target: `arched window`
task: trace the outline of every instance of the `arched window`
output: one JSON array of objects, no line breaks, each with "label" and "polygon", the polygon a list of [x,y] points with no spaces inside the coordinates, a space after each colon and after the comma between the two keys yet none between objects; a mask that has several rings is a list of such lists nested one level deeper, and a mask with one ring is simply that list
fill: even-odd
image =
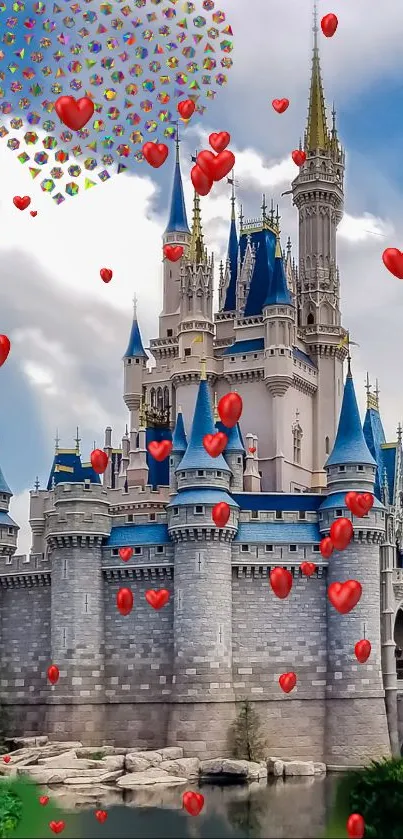
[{"label": "arched window", "polygon": [[167,409],[169,406],[169,391],[168,387],[165,387],[163,393],[163,403],[164,409]]},{"label": "arched window", "polygon": [[296,420],[292,428],[293,440],[293,459],[294,463],[301,464],[301,448],[303,433],[301,427],[299,423],[299,412],[297,409],[296,416]]},{"label": "arched window", "polygon": [[328,436],[326,436],[325,441],[325,453],[328,455],[330,452],[330,441]]},{"label": "arched window", "polygon": [[152,408],[155,408],[156,406],[156,393],[154,388],[152,388],[150,392],[150,403]]},{"label": "arched window", "polygon": [[312,312],[310,312],[307,317],[307,325],[313,325],[314,323],[314,316]]},{"label": "arched window", "polygon": [[158,388],[157,391],[157,408],[158,410],[162,410],[163,408],[163,395],[162,388]]}]

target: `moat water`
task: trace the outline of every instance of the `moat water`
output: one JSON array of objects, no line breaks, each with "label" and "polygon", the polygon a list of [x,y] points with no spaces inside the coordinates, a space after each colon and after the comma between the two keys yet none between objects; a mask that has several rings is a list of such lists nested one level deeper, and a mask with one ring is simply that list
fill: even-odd
[{"label": "moat water", "polygon": [[[132,839],[137,836],[143,839],[323,839],[330,820],[338,776],[279,780],[241,785],[218,786],[204,785],[198,787],[205,797],[205,804],[200,816],[192,817],[182,809],[182,794],[185,789],[196,789],[196,786],[178,787],[163,791],[148,787],[124,794],[112,788],[108,792],[81,788],[80,792],[58,788],[46,792],[64,812],[66,825],[62,835],[64,839]],[[95,819],[96,809],[108,810],[108,819],[102,824]]]}]

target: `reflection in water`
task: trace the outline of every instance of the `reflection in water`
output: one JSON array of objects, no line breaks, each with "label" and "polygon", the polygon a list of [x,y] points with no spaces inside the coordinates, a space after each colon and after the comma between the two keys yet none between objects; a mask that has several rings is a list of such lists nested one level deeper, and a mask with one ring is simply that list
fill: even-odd
[{"label": "reflection in water", "polygon": [[[80,839],[132,839],[137,836],[143,839],[225,839],[320,839],[324,834],[330,813],[337,776],[317,777],[291,778],[286,781],[271,779],[246,785],[217,786],[205,785],[201,786],[205,799],[205,807],[198,817],[192,817],[182,810],[182,794],[186,787],[180,786],[163,790],[154,786],[123,793],[115,788],[59,788],[51,790],[50,794],[62,809],[75,811],[68,820],[68,836]],[[99,825],[93,812],[98,808],[108,809],[108,822]]]}]

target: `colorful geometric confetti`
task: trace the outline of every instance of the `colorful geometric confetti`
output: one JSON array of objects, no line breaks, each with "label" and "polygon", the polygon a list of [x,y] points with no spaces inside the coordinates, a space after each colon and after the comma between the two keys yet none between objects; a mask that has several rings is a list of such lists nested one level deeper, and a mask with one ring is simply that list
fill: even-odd
[{"label": "colorful geometric confetti", "polygon": [[[164,142],[175,138],[178,100],[191,98],[196,104],[196,114],[202,115],[208,103],[227,82],[227,72],[232,66],[232,28],[214,0],[187,2],[180,0],[119,0],[99,4],[91,0],[69,3],[26,2],[22,0],[0,2],[0,80],[0,136],[35,178],[40,174],[40,188],[51,196],[56,205],[142,162],[142,146],[148,140]],[[91,97],[95,106],[93,118],[80,132],[72,132],[61,124],[54,110],[54,103],[62,95]]]}]

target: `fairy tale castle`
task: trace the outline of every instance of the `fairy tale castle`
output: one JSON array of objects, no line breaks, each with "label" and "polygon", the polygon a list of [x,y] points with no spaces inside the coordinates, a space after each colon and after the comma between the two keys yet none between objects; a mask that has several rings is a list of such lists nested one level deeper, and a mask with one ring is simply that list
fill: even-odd
[{"label": "fairy tale castle", "polygon": [[[182,261],[163,263],[163,307],[159,319],[159,337],[150,341],[151,369],[135,313],[124,361],[124,398],[131,421],[119,447],[114,447],[111,428],[105,430],[105,448],[110,460],[102,482],[76,450],[57,448],[47,488],[31,492],[32,550],[30,556],[15,556],[18,527],[9,515],[11,492],[0,471],[0,710],[10,735],[50,733],[58,739],[146,747],[181,744],[187,756],[222,756],[228,754],[227,734],[240,700],[249,698],[257,708],[272,754],[322,760],[331,766],[348,766],[399,751],[403,728],[399,721],[395,644],[403,646],[403,573],[400,569],[402,474],[402,433],[393,444],[385,441],[377,396],[368,385],[368,408],[362,428],[349,361],[345,381],[342,368],[349,351],[348,335],[342,325],[335,234],[343,212],[344,155],[334,121],[328,129],[315,34],[307,129],[303,143],[307,158],[291,186],[299,217],[298,269],[288,244],[284,255],[280,242],[279,218],[263,204],[261,218],[236,224],[233,198],[227,262],[220,270],[219,311],[213,314],[213,261],[204,244],[199,198],[195,195],[191,228],[188,224],[177,148],[168,224],[162,242],[185,247]],[[351,516],[343,500],[348,490],[375,492],[375,503],[368,516],[354,520],[354,538],[347,549],[324,560],[318,546],[335,517]],[[214,402],[233,388],[242,396],[244,408],[239,425],[231,430],[224,454],[212,459],[203,448],[202,437],[220,427]],[[363,596],[354,611],[341,616],[327,600],[327,585],[352,578],[362,582]],[[281,565],[293,573],[293,588],[287,600],[276,599],[268,584],[269,569]],[[149,441],[173,438],[171,457],[159,464],[147,452]],[[170,602],[158,612],[145,601],[145,590],[169,588]],[[116,593],[123,586],[134,593],[134,610],[124,618],[116,609]],[[212,506],[225,500],[232,510],[227,525],[219,530],[212,521]],[[366,665],[356,661],[353,647],[365,634],[373,648]],[[288,696],[279,689],[279,674],[290,671],[297,673],[297,686]],[[45,675],[50,662],[60,667],[60,681],[52,688]],[[300,573],[302,560],[315,561],[317,570],[309,580]],[[130,562],[120,560],[119,547],[132,546]]]}]

